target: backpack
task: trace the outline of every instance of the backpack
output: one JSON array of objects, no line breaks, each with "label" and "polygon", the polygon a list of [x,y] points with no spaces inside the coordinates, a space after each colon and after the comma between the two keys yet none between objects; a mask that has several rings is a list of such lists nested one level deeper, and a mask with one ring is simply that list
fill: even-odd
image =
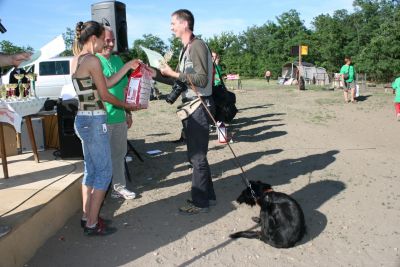
[{"label": "backpack", "polygon": [[[221,74],[218,68],[217,69],[214,61],[213,66],[217,73],[220,79],[221,83],[220,85],[212,85],[212,95],[215,105],[215,111],[214,120],[222,122],[229,123],[233,120],[236,115],[238,111],[236,107],[236,97],[234,93],[227,90],[225,85]],[[205,43],[211,55],[212,52],[206,43]]]},{"label": "backpack", "polygon": [[221,84],[217,86],[213,85],[212,90],[212,95],[215,103],[216,109],[214,117],[216,121],[220,121],[226,123],[230,123],[236,115],[238,111],[236,107],[236,97],[234,93],[227,90],[224,83],[219,70],[216,68],[214,63],[214,68],[216,69],[221,81]]}]

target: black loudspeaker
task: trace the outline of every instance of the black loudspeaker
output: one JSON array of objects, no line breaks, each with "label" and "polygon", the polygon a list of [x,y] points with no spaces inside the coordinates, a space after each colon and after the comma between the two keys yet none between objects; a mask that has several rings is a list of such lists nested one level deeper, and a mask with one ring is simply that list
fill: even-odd
[{"label": "black loudspeaker", "polygon": [[127,27],[126,16],[126,8],[125,4],[117,1],[106,1],[98,3],[91,5],[91,10],[92,20],[96,21],[105,25],[110,26],[113,30],[116,40],[116,44],[114,50],[122,53],[128,51]]},{"label": "black loudspeaker", "polygon": [[60,100],[57,104],[58,129],[59,137],[59,150],[61,158],[83,158],[82,145],[80,140],[75,133],[74,126],[75,117],[78,109],[78,101],[74,99],[72,100],[66,100],[62,101]]}]

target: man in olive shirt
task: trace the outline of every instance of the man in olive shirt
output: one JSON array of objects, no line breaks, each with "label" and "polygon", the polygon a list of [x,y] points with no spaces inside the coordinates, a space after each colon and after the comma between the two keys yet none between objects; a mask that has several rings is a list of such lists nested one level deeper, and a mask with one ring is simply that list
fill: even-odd
[{"label": "man in olive shirt", "polygon": [[[194,100],[200,96],[205,104],[213,114],[215,110],[215,105],[212,96],[212,89],[213,67],[211,54],[206,44],[201,40],[196,38],[193,34],[194,19],[193,14],[188,10],[182,9],[174,12],[171,17],[171,29],[175,36],[181,40],[184,46],[180,54],[177,71],[172,70],[168,65],[164,65],[161,69],[161,74],[184,83],[188,88],[182,92],[182,102],[186,103]],[[188,158],[193,167],[192,180],[191,197],[186,205],[182,206],[179,210],[180,214],[189,215],[196,214],[209,211],[209,206],[216,204],[216,198],[211,177],[211,173],[207,157],[209,137],[209,127],[211,120],[204,106],[200,105],[195,111],[182,121],[186,138]],[[191,87],[191,82],[196,88],[197,94]]]}]

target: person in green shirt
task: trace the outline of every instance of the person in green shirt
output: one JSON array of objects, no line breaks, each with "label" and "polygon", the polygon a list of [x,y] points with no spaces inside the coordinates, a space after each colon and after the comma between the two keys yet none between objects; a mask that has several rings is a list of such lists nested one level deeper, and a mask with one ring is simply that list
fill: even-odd
[{"label": "person in green shirt", "polygon": [[[134,199],[137,195],[126,188],[125,171],[125,166],[124,164],[127,151],[127,131],[132,125],[132,116],[130,112],[106,102],[105,103],[107,114],[107,126],[110,139],[113,177],[112,178],[112,188],[111,197],[115,198]],[[127,72],[132,69],[136,69],[140,65],[140,60],[133,60],[124,64],[121,58],[117,55],[112,54],[115,44],[115,40],[113,30],[109,27],[105,25],[105,44],[102,53],[95,55],[100,59],[109,92],[120,100],[124,100],[125,96],[125,90],[128,84]]]},{"label": "person in green shirt", "polygon": [[218,86],[221,85],[222,73],[222,68],[219,64],[220,59],[219,55],[215,52],[212,52],[212,59],[215,65],[214,76],[214,86]]},{"label": "person in green shirt", "polygon": [[354,66],[350,64],[352,63],[351,57],[347,56],[346,56],[344,62],[345,60],[345,63],[341,68],[340,72],[342,79],[344,83],[344,99],[347,104],[349,102],[348,97],[348,93],[350,90],[351,102],[354,103],[356,102],[355,97],[356,84],[355,79],[355,73]]},{"label": "person in green shirt", "polygon": [[392,83],[393,93],[394,94],[395,94],[394,102],[395,106],[396,116],[398,121],[400,121],[400,77],[399,77],[395,79],[396,80]]}]

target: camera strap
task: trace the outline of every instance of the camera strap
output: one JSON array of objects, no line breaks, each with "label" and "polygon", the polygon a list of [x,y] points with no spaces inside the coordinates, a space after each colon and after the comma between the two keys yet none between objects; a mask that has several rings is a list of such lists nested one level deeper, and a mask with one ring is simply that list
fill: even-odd
[{"label": "camera strap", "polygon": [[192,35],[190,40],[188,44],[185,45],[181,52],[178,64],[176,68],[176,70],[179,70],[179,68],[181,64],[181,62],[185,53],[188,48],[190,48],[190,46],[194,39],[196,39],[196,36],[194,35]]}]

